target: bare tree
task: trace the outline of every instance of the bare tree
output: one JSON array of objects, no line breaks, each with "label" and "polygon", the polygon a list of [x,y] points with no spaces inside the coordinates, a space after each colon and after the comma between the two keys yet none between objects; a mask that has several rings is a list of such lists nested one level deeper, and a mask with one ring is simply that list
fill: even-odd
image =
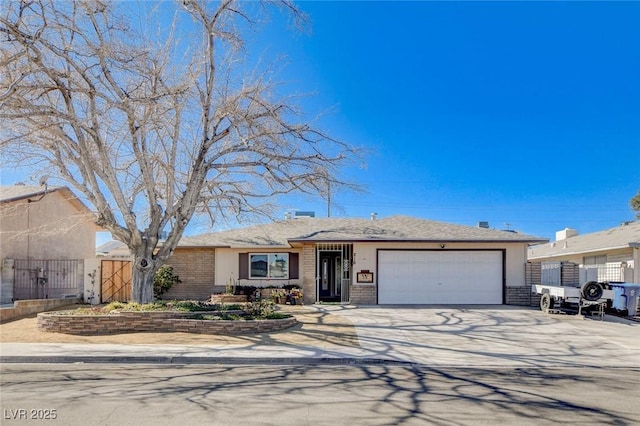
[{"label": "bare tree", "polygon": [[[194,215],[208,214],[213,222],[222,218],[269,214],[275,196],[296,191],[321,194],[329,181],[333,189],[352,186],[336,177],[340,167],[356,153],[351,147],[326,135],[305,118],[292,98],[278,95],[279,88],[272,80],[269,68],[248,73],[243,41],[248,31],[252,31],[267,10],[276,8],[301,23],[305,16],[288,0],[276,2],[198,1],[160,2],[161,12],[143,18],[161,27],[168,8],[173,8],[166,31],[149,31],[126,9],[128,2],[25,0],[5,3],[0,22],[0,120],[3,124],[0,137],[4,160],[44,168],[82,193],[96,210],[96,222],[129,247],[134,257],[132,301],[151,302],[154,274],[173,251]],[[167,232],[166,242],[159,243],[162,231]]]},{"label": "bare tree", "polygon": [[633,197],[631,198],[630,203],[629,201],[631,207],[636,213],[636,218],[640,220],[640,189],[637,194]]}]

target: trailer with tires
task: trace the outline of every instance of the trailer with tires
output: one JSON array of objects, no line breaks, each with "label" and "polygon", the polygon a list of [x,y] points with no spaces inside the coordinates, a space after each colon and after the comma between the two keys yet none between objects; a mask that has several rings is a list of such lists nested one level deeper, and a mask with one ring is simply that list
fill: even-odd
[{"label": "trailer with tires", "polygon": [[533,292],[541,295],[540,302],[540,309],[546,312],[550,312],[554,310],[577,310],[579,315],[584,310],[592,310],[596,307],[602,314],[606,308],[610,307],[614,298],[614,292],[608,284],[594,281],[588,281],[580,287],[576,287],[536,284],[532,286]]}]

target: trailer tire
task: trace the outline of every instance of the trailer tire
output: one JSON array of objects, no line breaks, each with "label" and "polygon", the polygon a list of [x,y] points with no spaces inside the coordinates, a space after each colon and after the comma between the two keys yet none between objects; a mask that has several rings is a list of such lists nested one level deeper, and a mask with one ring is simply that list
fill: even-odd
[{"label": "trailer tire", "polygon": [[541,295],[540,304],[540,309],[545,312],[553,308],[554,304],[554,300],[549,293],[545,293]]},{"label": "trailer tire", "polygon": [[596,301],[602,297],[603,293],[603,288],[601,284],[595,281],[589,281],[582,285],[581,290],[582,296],[585,300],[590,301]]}]

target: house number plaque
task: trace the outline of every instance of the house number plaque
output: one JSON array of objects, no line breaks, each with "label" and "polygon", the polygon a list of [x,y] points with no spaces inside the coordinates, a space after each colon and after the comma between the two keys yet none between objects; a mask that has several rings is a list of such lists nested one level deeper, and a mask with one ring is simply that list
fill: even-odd
[{"label": "house number plaque", "polygon": [[360,283],[373,283],[373,273],[368,271],[361,271],[357,273],[357,282]]}]

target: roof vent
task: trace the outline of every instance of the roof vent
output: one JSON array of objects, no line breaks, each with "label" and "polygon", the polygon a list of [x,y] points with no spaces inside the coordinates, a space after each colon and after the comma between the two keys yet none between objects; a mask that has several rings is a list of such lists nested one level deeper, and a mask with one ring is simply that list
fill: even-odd
[{"label": "roof vent", "polygon": [[292,218],[291,212],[286,212],[285,215],[285,220],[291,220]]},{"label": "roof vent", "polygon": [[377,213],[373,212],[372,212],[370,216],[371,220],[373,221],[377,220]]},{"label": "roof vent", "polygon": [[477,225],[479,229],[480,228],[489,229],[489,222],[487,221],[479,221]]},{"label": "roof vent", "polygon": [[315,217],[315,212],[311,211],[297,211],[296,210],[295,215],[296,218],[301,217],[311,217],[311,218]]}]

